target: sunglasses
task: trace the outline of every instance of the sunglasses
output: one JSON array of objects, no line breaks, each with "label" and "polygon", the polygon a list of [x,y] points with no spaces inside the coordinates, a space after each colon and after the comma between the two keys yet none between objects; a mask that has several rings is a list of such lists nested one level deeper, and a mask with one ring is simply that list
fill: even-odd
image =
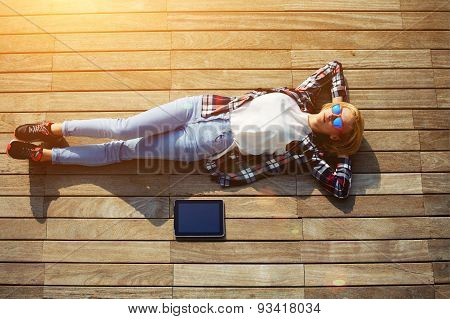
[{"label": "sunglasses", "polygon": [[332,112],[333,114],[338,116],[338,117],[334,119],[332,123],[335,128],[343,132],[342,110],[342,108],[340,104],[334,104],[332,107]]}]

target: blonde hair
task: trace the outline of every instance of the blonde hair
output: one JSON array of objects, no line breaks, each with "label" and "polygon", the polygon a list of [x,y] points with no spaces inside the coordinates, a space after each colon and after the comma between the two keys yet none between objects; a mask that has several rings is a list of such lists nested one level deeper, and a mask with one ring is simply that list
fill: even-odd
[{"label": "blonde hair", "polygon": [[[340,105],[345,108],[351,110],[355,117],[355,121],[353,122],[352,129],[350,132],[342,136],[340,140],[338,141],[331,140],[328,136],[322,134],[316,135],[315,140],[319,147],[324,149],[329,152],[337,154],[344,154],[351,155],[356,153],[359,149],[363,138],[364,126],[364,120],[359,110],[353,105],[349,103],[345,102],[339,102]],[[321,111],[330,108],[337,103],[327,103],[321,106]]]}]

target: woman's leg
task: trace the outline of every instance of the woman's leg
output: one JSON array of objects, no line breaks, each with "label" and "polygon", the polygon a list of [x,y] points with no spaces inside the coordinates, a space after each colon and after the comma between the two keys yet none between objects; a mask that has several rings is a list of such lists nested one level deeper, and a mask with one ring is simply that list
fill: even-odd
[{"label": "woman's leg", "polygon": [[89,166],[95,166],[106,165],[132,159],[162,159],[184,161],[194,161],[199,160],[220,152],[232,144],[232,136],[228,119],[220,119],[196,122],[176,129],[168,132],[127,140],[120,140],[99,144],[94,144],[61,148],[53,148],[51,152],[47,152],[44,157],[51,160],[53,164],[71,164]]},{"label": "woman's leg", "polygon": [[60,130],[63,136],[76,136],[99,137],[127,140],[171,131],[187,124],[196,116],[196,109],[202,101],[202,95],[181,98],[163,105],[151,109],[131,117],[115,119],[105,118],[82,120],[73,120],[65,121],[61,124],[55,122],[55,133]]}]

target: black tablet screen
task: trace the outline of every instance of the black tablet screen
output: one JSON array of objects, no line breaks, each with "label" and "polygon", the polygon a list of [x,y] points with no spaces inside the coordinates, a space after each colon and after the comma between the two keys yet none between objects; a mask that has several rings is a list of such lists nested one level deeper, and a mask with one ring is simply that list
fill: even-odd
[{"label": "black tablet screen", "polygon": [[223,235],[223,202],[220,200],[177,200],[175,203],[175,232],[177,236],[218,236]]}]

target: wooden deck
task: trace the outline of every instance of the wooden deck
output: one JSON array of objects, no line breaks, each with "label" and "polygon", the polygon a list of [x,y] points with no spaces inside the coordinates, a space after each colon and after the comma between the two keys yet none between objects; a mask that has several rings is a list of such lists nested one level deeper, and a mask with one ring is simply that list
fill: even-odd
[{"label": "wooden deck", "polygon": [[[450,217],[449,213],[450,175],[450,62],[449,2],[445,0],[321,0],[247,1],[225,0],[132,0],[110,1],[2,0],[0,4],[0,220],[0,298],[65,298],[69,297],[184,298],[450,298]],[[342,61],[350,87],[351,102],[361,108],[366,120],[365,140],[359,153],[353,156],[354,174],[351,197],[342,202],[324,194],[308,175],[282,175],[247,186],[223,190],[197,171],[188,175],[175,172],[172,163],[163,163],[164,169],[150,174],[136,174],[141,161],[132,161],[100,168],[36,165],[10,159],[3,153],[16,125],[35,121],[128,116],[183,96],[212,92],[236,96],[258,87],[296,86],[317,68],[334,59]],[[223,242],[176,242],[173,236],[172,204],[175,199],[204,197],[224,199],[227,209],[227,240]],[[98,143],[105,139],[68,138],[69,144]]]}]

